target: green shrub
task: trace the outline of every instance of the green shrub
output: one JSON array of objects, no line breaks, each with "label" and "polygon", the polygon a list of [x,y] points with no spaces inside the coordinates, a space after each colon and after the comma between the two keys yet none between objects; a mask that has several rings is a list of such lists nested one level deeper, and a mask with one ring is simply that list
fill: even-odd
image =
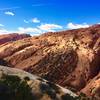
[{"label": "green shrub", "polygon": [[33,97],[32,96],[31,89],[28,85],[26,81],[25,80],[21,80],[18,76],[8,75],[3,75],[3,76],[0,81],[0,100],[34,100],[32,99]]}]

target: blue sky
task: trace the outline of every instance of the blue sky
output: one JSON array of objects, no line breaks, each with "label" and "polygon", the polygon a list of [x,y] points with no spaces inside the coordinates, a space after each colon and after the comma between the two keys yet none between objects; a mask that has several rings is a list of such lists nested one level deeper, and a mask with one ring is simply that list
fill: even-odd
[{"label": "blue sky", "polygon": [[25,33],[23,32],[30,33],[33,35],[39,34],[43,32],[54,31],[65,30],[70,29],[74,29],[84,27],[82,28],[87,27],[93,24],[100,23],[100,0],[0,0],[0,33],[2,34],[10,32],[20,32]]}]

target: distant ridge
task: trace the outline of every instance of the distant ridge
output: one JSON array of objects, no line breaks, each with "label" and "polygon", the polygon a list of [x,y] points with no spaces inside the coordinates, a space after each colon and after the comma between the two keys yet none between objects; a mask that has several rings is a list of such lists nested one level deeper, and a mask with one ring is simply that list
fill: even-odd
[{"label": "distant ridge", "polygon": [[14,41],[22,39],[29,37],[32,37],[28,34],[23,34],[15,33],[12,33],[8,34],[0,35],[0,45],[6,43],[7,42]]}]

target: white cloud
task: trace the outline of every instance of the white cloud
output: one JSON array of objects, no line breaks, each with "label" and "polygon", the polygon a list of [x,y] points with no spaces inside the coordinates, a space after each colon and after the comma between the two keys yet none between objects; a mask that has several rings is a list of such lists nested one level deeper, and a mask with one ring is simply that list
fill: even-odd
[{"label": "white cloud", "polygon": [[53,32],[57,29],[62,29],[63,27],[59,25],[55,24],[42,24],[39,26],[38,27],[40,30],[48,32],[53,31]]},{"label": "white cloud", "polygon": [[39,34],[43,32],[37,28],[27,27],[28,28],[20,27],[18,29],[19,34],[20,33],[28,33]]},{"label": "white cloud", "polygon": [[90,26],[91,25],[86,24],[88,23],[78,24],[68,23],[67,26],[68,29],[75,29],[82,28],[86,28]]},{"label": "white cloud", "polygon": [[40,23],[40,20],[39,19],[35,17],[35,18],[30,19],[32,20],[24,20],[25,23]]},{"label": "white cloud", "polygon": [[40,26],[34,27],[25,27],[27,28],[23,27],[20,27],[16,30],[14,31],[12,30],[0,29],[0,34],[14,33],[20,33],[18,34],[28,33],[32,35],[40,35],[41,33],[50,32],[54,32],[58,30],[64,28],[62,26],[55,24],[41,24]]},{"label": "white cloud", "polygon": [[12,12],[8,11],[4,13],[7,15],[12,16],[16,15]]},{"label": "white cloud", "polygon": [[32,21],[34,23],[40,23],[40,20],[37,18],[33,18]]},{"label": "white cloud", "polygon": [[28,28],[20,27],[18,28],[18,32],[21,33],[29,33],[34,35],[38,35],[42,33],[49,32],[55,32],[57,28],[58,29],[62,29],[62,26],[54,24],[41,24],[40,26],[34,27],[26,27]]},{"label": "white cloud", "polygon": [[19,27],[17,30],[13,31],[14,30],[1,29],[0,30],[0,34],[4,34],[13,33],[17,33],[22,34],[27,33],[33,35],[40,35],[42,32],[40,29],[32,27],[28,27],[24,28],[25,27]]},{"label": "white cloud", "polygon": [[21,7],[11,7],[7,8],[0,8],[0,11],[12,10],[20,8]]},{"label": "white cloud", "polygon": [[24,22],[28,24],[29,22],[30,21],[24,20]]},{"label": "white cloud", "polygon": [[0,29],[0,34],[6,34],[10,32],[5,29]]},{"label": "white cloud", "polygon": [[20,34],[19,30],[10,30],[2,28],[0,30],[0,34],[4,34],[15,33],[19,33]]},{"label": "white cloud", "polygon": [[0,27],[3,27],[5,25],[1,24],[0,23]]}]

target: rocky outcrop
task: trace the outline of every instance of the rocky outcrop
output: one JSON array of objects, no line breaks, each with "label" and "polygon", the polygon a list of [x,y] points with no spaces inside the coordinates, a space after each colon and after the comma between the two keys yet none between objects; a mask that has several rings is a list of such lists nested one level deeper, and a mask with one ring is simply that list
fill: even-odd
[{"label": "rocky outcrop", "polygon": [[65,89],[63,88],[58,85],[56,85],[43,79],[36,76],[20,70],[6,67],[4,66],[0,66],[0,99],[5,100],[3,99],[12,100],[10,99],[19,100],[23,100],[21,99],[26,100],[72,100],[70,99],[76,100],[77,95],[70,91],[71,90]]},{"label": "rocky outcrop", "polygon": [[85,88],[81,90],[81,91],[89,96],[91,95],[93,97],[97,99],[95,100],[100,100],[100,71],[99,74],[91,80],[90,81]]},{"label": "rocky outcrop", "polygon": [[28,34],[23,34],[14,33],[10,34],[0,35],[0,45],[5,43],[18,40],[30,37],[30,35]]},{"label": "rocky outcrop", "polygon": [[92,80],[97,76],[100,71],[100,25],[95,25],[88,28],[72,30],[59,32],[49,33],[44,34],[40,36],[28,38],[10,43],[6,44],[0,46],[0,58],[7,62],[8,63],[13,67],[17,68],[22,69],[31,73],[39,76],[44,78],[48,80],[59,84],[62,86],[71,88],[78,92],[81,91],[88,89],[86,87],[90,81],[91,85],[93,81],[90,80]]}]

